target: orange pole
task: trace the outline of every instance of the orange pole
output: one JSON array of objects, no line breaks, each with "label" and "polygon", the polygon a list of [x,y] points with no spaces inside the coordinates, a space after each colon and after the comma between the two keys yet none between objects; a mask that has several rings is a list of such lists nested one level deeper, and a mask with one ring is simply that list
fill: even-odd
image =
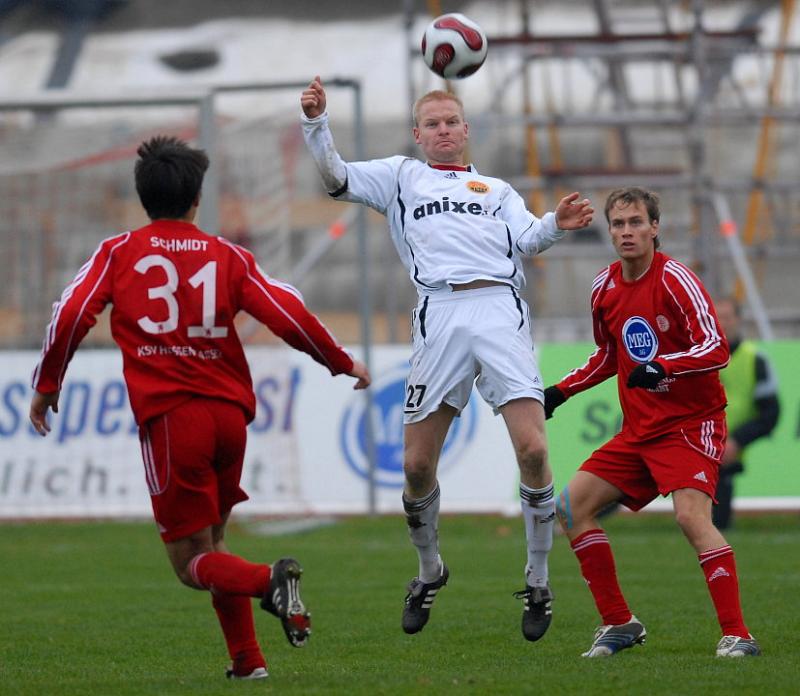
[{"label": "orange pole", "polygon": [[[768,115],[763,118],[759,135],[757,155],[752,177],[758,186],[750,193],[743,235],[746,244],[752,244],[758,230],[758,236],[763,236],[765,232],[763,228],[758,227],[764,202],[764,193],[761,183],[766,175],[771,161],[773,147],[772,138],[772,131],[776,120]],[[773,107],[779,104],[785,52],[784,48],[786,43],[796,0],[781,0],[781,22],[779,48],[776,52],[771,81],[768,92],[768,107]]]}]

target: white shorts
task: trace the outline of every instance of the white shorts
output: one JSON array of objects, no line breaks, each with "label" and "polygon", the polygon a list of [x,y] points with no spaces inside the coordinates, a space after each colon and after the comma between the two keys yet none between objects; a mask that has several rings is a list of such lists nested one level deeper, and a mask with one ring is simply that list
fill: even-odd
[{"label": "white shorts", "polygon": [[527,397],[543,402],[542,378],[534,355],[528,306],[510,285],[483,288],[422,297],[414,312],[412,321],[413,349],[406,386],[404,410],[404,424],[419,422],[446,403],[460,412],[467,404],[474,384],[485,401],[495,410],[512,400]]}]

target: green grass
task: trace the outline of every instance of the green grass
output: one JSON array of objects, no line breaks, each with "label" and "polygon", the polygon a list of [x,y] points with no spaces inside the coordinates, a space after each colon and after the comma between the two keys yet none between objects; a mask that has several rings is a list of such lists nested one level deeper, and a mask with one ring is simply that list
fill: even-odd
[{"label": "green grass", "polygon": [[620,579],[631,606],[648,628],[648,643],[607,660],[581,659],[599,620],[565,538],[557,538],[550,562],[555,596],[553,625],[543,641],[530,645],[520,635],[521,603],[510,595],[521,587],[524,549],[521,519],[461,516],[441,519],[442,549],[452,573],[449,586],[439,595],[430,623],[420,635],[407,636],[399,629],[404,586],[417,568],[402,518],[352,519],[308,532],[280,537],[259,537],[246,525],[232,525],[228,545],[246,558],[264,560],[293,554],[305,565],[304,598],[313,611],[314,635],[305,650],[290,648],[275,618],[258,611],[257,626],[271,669],[267,683],[228,683],[222,675],[228,658],[207,594],[183,588],[173,576],[152,523],[4,524],[0,545],[0,694],[236,694],[259,692],[289,694],[617,694],[796,694],[800,689],[800,519],[796,516],[743,517],[727,537],[737,551],[745,615],[766,654],[755,660],[717,660],[712,653],[720,634],[695,556],[669,517],[650,515],[616,515],[605,524],[616,553]]}]

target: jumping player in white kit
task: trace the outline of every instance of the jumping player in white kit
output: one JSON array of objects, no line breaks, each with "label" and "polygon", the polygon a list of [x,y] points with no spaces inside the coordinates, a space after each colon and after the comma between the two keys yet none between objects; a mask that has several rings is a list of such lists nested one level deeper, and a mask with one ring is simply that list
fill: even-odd
[{"label": "jumping player in white kit", "polygon": [[432,91],[415,102],[413,134],[427,161],[401,156],[362,162],[344,162],[336,150],[328,124],[325,91],[318,76],[301,95],[303,132],[308,147],[332,198],[365,204],[386,216],[394,244],[418,292],[419,301],[413,315],[413,351],[406,386],[404,417],[404,506],[410,537],[419,555],[419,573],[409,584],[401,623],[406,634],[418,633],[427,623],[436,594],[447,582],[450,572],[439,554],[438,527],[440,492],[436,473],[439,456],[451,422],[467,404],[474,384],[485,401],[505,419],[520,469],[520,492],[527,539],[525,589],[515,594],[524,601],[522,633],[531,642],[542,637],[551,623],[551,592],[546,559],[551,547],[555,511],[552,475],[547,461],[542,382],[533,349],[529,309],[519,293],[524,284],[523,258],[545,251],[568,231],[589,225],[594,209],[575,192],[561,200],[555,211],[539,219],[527,210],[522,197],[505,181],[482,175],[463,160],[469,132],[461,101],[452,93]]}]

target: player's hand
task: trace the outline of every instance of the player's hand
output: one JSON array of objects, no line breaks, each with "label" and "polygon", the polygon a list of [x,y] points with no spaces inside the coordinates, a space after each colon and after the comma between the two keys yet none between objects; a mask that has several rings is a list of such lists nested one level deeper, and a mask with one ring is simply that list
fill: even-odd
[{"label": "player's hand", "polygon": [[315,76],[314,80],[310,83],[307,89],[302,92],[301,99],[301,105],[304,115],[311,119],[318,117],[326,111],[326,94],[322,84],[320,76]]},{"label": "player's hand", "polygon": [[661,380],[667,376],[664,368],[657,361],[652,361],[638,366],[632,370],[628,377],[627,384],[628,389],[637,387],[651,389],[655,388]]},{"label": "player's hand", "polygon": [[60,392],[57,391],[49,394],[45,394],[38,392],[35,392],[31,402],[29,417],[31,422],[38,433],[44,437],[51,429],[47,419],[48,410],[51,409],[54,413],[58,413],[58,403]]},{"label": "player's hand", "polygon": [[593,219],[594,210],[591,206],[589,199],[578,200],[580,193],[574,192],[561,199],[555,210],[556,223],[559,229],[572,230],[580,229],[589,225]]},{"label": "player's hand", "polygon": [[367,388],[371,383],[371,377],[365,364],[357,360],[353,360],[353,367],[351,371],[346,374],[356,378],[357,381],[353,388],[355,390],[361,390]]},{"label": "player's hand", "polygon": [[545,418],[546,420],[552,418],[554,410],[568,399],[558,387],[554,386],[550,386],[544,390],[544,404]]}]

